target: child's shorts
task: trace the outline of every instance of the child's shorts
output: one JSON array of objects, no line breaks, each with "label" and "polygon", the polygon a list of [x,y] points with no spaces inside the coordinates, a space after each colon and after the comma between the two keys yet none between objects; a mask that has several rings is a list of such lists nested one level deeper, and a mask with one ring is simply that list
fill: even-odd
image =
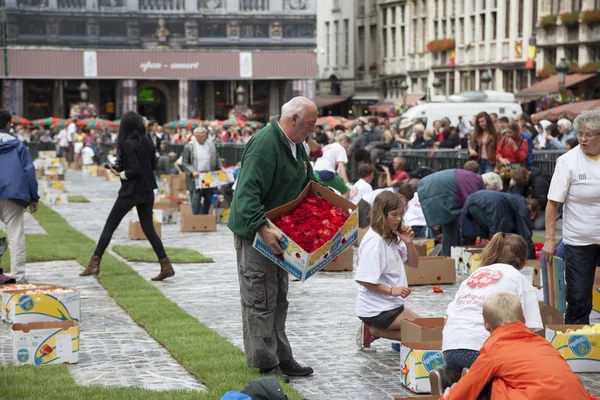
[{"label": "child's shorts", "polygon": [[373,327],[383,329],[387,329],[396,319],[404,310],[404,305],[398,306],[398,308],[382,312],[378,315],[373,317],[359,317],[360,320]]}]

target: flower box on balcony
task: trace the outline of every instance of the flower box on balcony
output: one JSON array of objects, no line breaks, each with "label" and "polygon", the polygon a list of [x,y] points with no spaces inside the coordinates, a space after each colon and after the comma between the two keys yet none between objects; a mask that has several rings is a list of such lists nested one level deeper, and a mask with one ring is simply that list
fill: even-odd
[{"label": "flower box on balcony", "polygon": [[586,11],[581,13],[581,22],[588,25],[592,26],[600,24],[600,10],[589,10],[591,11]]},{"label": "flower box on balcony", "polygon": [[569,12],[561,14],[560,13],[560,18],[563,25],[570,27],[575,26],[579,24],[579,19],[580,13],[579,11],[575,11],[573,12]]},{"label": "flower box on balcony", "polygon": [[600,70],[600,62],[595,62],[591,61],[587,63],[580,67],[580,72],[583,73],[591,73]]},{"label": "flower box on balcony", "polygon": [[556,74],[556,69],[554,65],[546,63],[544,66],[537,74],[538,77],[542,79],[546,79],[552,75]]},{"label": "flower box on balcony", "polygon": [[362,64],[358,66],[358,70],[359,72],[363,72],[365,71],[365,67],[364,64]]},{"label": "flower box on balcony", "polygon": [[557,15],[551,14],[545,16],[541,18],[540,23],[541,27],[545,29],[551,28],[556,26],[557,24],[557,19],[558,21]]},{"label": "flower box on balcony", "polygon": [[449,51],[455,49],[456,44],[454,39],[446,38],[445,39],[433,40],[427,43],[426,47],[429,52],[434,53],[445,51]]},{"label": "flower box on balcony", "polygon": [[568,74],[572,74],[581,72],[581,68],[579,66],[576,62],[570,62],[568,68]]}]

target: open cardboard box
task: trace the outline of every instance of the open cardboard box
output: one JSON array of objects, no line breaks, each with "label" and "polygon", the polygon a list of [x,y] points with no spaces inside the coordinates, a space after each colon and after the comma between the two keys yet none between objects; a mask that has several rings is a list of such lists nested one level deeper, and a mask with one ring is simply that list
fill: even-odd
[{"label": "open cardboard box", "polygon": [[455,262],[452,258],[446,257],[420,257],[418,268],[405,267],[407,279],[409,286],[414,285],[427,285],[431,284],[435,285],[440,284],[452,284],[456,282],[456,277]]},{"label": "open cardboard box", "polygon": [[[130,240],[148,240],[142,229],[140,221],[131,221],[129,224],[129,236]],[[161,238],[161,223],[153,220],[153,225],[156,232],[159,238]]]},{"label": "open cardboard box", "polygon": [[418,318],[412,321],[406,320],[401,320],[401,328],[402,341],[405,342],[442,341],[442,333],[445,322],[445,318],[441,317],[435,318]]},{"label": "open cardboard box", "polygon": [[18,365],[39,365],[62,364],[74,364],[78,362],[80,339],[80,322],[69,320],[71,321],[53,322],[40,322],[24,324],[18,323],[13,324],[11,328],[11,334],[14,364]]},{"label": "open cardboard box", "polygon": [[16,290],[3,293],[2,300],[3,317],[6,322],[13,323],[23,323],[46,322],[62,321],[71,320],[80,321],[81,315],[81,309],[80,305],[81,297],[80,292],[76,289],[68,288],[61,286],[51,285],[48,287],[42,287],[36,288],[50,291],[54,288],[59,289],[69,289],[73,290],[69,292],[38,294],[28,292],[37,289],[32,289]]},{"label": "open cardboard box", "polygon": [[546,304],[542,301],[539,301],[540,312],[542,320],[543,326],[545,327],[548,325],[560,325],[564,323],[564,314],[558,310]]},{"label": "open cardboard box", "polygon": [[585,327],[585,325],[547,325],[545,329],[546,338],[568,363],[573,372],[600,372],[600,334],[582,334],[578,333],[574,334],[558,334],[569,329],[577,330]]},{"label": "open cardboard box", "polygon": [[442,354],[441,347],[441,341],[408,342],[403,341],[401,344],[401,358],[400,367],[402,384],[415,393],[431,393],[431,387],[429,379],[429,373],[439,367],[445,364]]},{"label": "open cardboard box", "polygon": [[435,241],[431,239],[414,239],[413,242],[417,251],[417,253],[420,257],[424,257],[428,256],[435,246]]},{"label": "open cardboard box", "polygon": [[520,272],[529,280],[532,285],[539,289],[542,287],[541,270],[541,264],[540,260],[527,260],[526,264]]},{"label": "open cardboard box", "polygon": [[217,230],[217,222],[215,214],[197,215],[193,215],[192,206],[188,204],[182,204],[180,208],[180,232],[211,232]]},{"label": "open cardboard box", "polygon": [[341,253],[322,269],[322,271],[353,271],[354,253],[352,246],[346,249]]},{"label": "open cardboard box", "polygon": [[[344,250],[353,244],[358,238],[358,207],[347,200],[315,182],[311,181],[297,198],[291,202],[267,212],[267,225],[281,234],[282,238],[280,245],[284,251],[283,260],[276,256],[271,251],[264,243],[258,233],[256,234],[253,247],[272,261],[300,280],[304,281],[328,264]],[[335,206],[343,210],[349,217],[343,226],[333,236],[328,242],[312,253],[308,253],[282,232],[272,222],[281,216],[290,214],[307,195],[312,193],[321,196]]]},{"label": "open cardboard box", "polygon": [[596,285],[593,287],[592,302],[592,311],[590,315],[590,318],[596,319],[600,319],[600,285]]}]

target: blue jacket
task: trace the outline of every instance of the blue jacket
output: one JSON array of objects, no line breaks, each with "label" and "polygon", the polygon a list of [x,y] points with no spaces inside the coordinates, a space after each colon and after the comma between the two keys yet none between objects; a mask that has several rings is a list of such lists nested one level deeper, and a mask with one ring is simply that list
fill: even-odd
[{"label": "blue jacket", "polygon": [[531,169],[533,165],[533,154],[534,144],[532,138],[528,133],[522,131],[522,135],[528,143],[528,154],[526,160],[526,165],[525,165],[527,169],[531,170]]},{"label": "blue jacket", "polygon": [[36,178],[35,169],[28,148],[19,140],[2,130],[0,130],[0,200],[13,200],[21,204],[25,207],[32,202],[39,202],[38,189],[38,184]]}]

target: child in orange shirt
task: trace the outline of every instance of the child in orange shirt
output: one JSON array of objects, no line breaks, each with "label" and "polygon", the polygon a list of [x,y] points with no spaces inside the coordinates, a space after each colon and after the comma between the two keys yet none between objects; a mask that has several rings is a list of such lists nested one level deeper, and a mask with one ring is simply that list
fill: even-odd
[{"label": "child in orange shirt", "polygon": [[580,380],[573,372],[565,360],[545,338],[533,333],[526,327],[520,300],[513,292],[499,292],[486,299],[483,305],[483,317],[485,327],[491,334],[481,349],[480,354],[467,374],[452,388],[446,390],[443,400],[477,400],[484,390],[491,394],[491,400],[524,400],[533,399],[556,400],[583,400],[596,399],[592,395],[588,394]]}]

